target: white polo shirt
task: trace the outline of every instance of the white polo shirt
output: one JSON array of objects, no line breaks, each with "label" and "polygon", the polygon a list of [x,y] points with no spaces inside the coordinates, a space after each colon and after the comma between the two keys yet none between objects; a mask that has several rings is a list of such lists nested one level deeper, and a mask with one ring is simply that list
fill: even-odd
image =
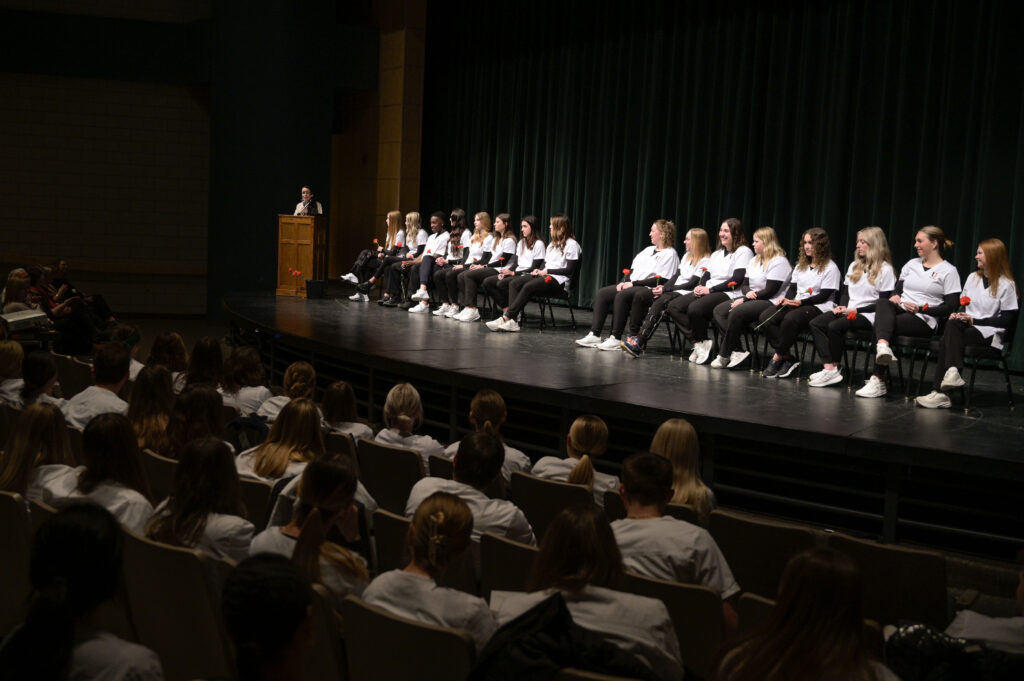
[{"label": "white polo shirt", "polygon": [[758,293],[764,290],[768,281],[777,281],[782,282],[782,286],[777,295],[769,299],[772,304],[776,304],[784,297],[789,284],[793,269],[785,256],[776,256],[766,263],[761,259],[756,257],[749,262],[745,272],[749,289]]},{"label": "white polo shirt", "polygon": [[424,477],[412,487],[404,514],[411,519],[421,503],[428,497],[437,492],[444,492],[452,494],[463,500],[469,506],[474,518],[472,534],[473,541],[479,542],[482,533],[491,532],[525,544],[536,545],[536,540],[532,528],[521,510],[510,501],[490,498],[480,491],[470,486],[460,482],[433,477]]},{"label": "white polo shirt", "polygon": [[[853,308],[859,308],[877,303],[881,292],[895,290],[895,275],[893,267],[888,263],[883,263],[877,275],[874,283],[870,282],[868,272],[863,272],[857,282],[852,281],[851,276],[855,262],[850,264],[844,282],[847,288],[849,301],[846,307]],[[861,315],[870,322],[874,323],[875,312],[866,312]]]},{"label": "white polo shirt", "polygon": [[[749,262],[755,255],[749,247],[744,245],[730,253],[721,247],[712,254],[706,267],[709,274],[709,278],[705,285],[710,288],[730,281],[734,271],[741,268],[745,269]],[[737,281],[737,287],[728,293],[730,298],[736,298],[742,295]]]},{"label": "white polo shirt", "polygon": [[[801,300],[818,294],[823,290],[839,291],[842,275],[834,261],[829,261],[828,265],[820,270],[812,264],[805,269],[794,268],[792,275],[792,282],[796,284],[796,300]],[[833,298],[815,305],[821,311],[831,311],[835,305]]]},{"label": "white polo shirt", "polygon": [[[945,295],[959,293],[962,289],[958,272],[952,264],[944,260],[935,266],[927,269],[923,266],[921,258],[914,258],[906,263],[902,269],[899,278],[903,283],[902,301],[922,306],[926,304],[933,307],[942,303]],[[937,328],[938,322],[935,317],[924,313],[917,313],[915,315],[933,329]]]},{"label": "white polo shirt", "polygon": [[[960,297],[970,297],[970,302],[965,311],[975,319],[982,319],[994,317],[1003,311],[1012,311],[1018,309],[1018,302],[1014,284],[1004,279],[1000,279],[997,295],[993,296],[990,288],[985,287],[982,277],[973,271],[968,277]],[[986,338],[991,338],[991,346],[997,349],[1003,348],[1003,335],[1007,330],[997,327],[976,325],[975,328]]]},{"label": "white polo shirt", "polygon": [[667,281],[678,272],[680,263],[679,255],[674,248],[665,248],[659,250],[652,244],[636,255],[630,267],[631,271],[629,277],[630,281],[643,280],[658,276]]}]

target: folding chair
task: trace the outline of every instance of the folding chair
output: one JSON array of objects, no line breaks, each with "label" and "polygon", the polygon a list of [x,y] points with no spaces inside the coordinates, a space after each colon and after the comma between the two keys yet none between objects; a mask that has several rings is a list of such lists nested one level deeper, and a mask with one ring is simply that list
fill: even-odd
[{"label": "folding chair", "polygon": [[423,476],[423,464],[421,455],[413,450],[382,444],[361,438],[357,444],[357,453],[361,480],[380,507],[399,515],[404,515],[406,503],[412,488]]},{"label": "folding chair", "polygon": [[524,591],[539,548],[508,539],[487,531],[480,536],[481,596],[489,600],[491,592],[495,590],[512,591]]},{"label": "folding chair", "polygon": [[143,472],[149,484],[154,500],[158,502],[170,496],[173,489],[173,483],[178,464],[176,460],[162,456],[148,449],[143,449],[141,460]]},{"label": "folding chair", "polygon": [[509,498],[524,512],[538,540],[542,537],[552,519],[563,509],[576,505],[590,505],[594,503],[592,493],[586,486],[550,480],[519,472],[512,472]]}]

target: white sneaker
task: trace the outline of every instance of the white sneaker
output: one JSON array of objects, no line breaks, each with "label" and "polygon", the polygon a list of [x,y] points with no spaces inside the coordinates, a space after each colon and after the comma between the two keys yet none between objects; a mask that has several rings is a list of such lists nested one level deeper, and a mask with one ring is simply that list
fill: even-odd
[{"label": "white sneaker", "polygon": [[688,357],[688,361],[695,362],[697,357],[699,356],[699,347],[695,343],[690,354]]},{"label": "white sneaker", "polygon": [[430,306],[425,302],[421,302],[421,303],[410,308],[407,312],[414,314],[419,314],[426,313],[430,312]]},{"label": "white sneaker", "polygon": [[711,352],[713,341],[709,340],[701,341],[694,345],[696,356],[691,352],[690,361],[697,364],[702,364],[706,363]]},{"label": "white sneaker", "polygon": [[965,382],[955,367],[950,367],[945,373],[940,386],[942,390],[947,390],[964,386]]},{"label": "white sneaker", "polygon": [[721,355],[717,355],[710,365],[712,368],[719,369],[726,369],[729,363],[729,358]]},{"label": "white sneaker", "polygon": [[429,301],[429,294],[427,290],[423,289],[419,289],[410,296],[411,300],[425,301]]},{"label": "white sneaker", "polygon": [[857,390],[855,394],[860,397],[873,398],[884,397],[887,393],[887,389],[884,382],[876,376],[872,375],[861,389]]},{"label": "white sneaker", "polygon": [[362,293],[361,292],[360,297],[361,295],[360,302],[369,302],[369,298],[368,294]]},{"label": "white sneaker", "polygon": [[876,364],[883,366],[887,366],[893,361],[897,359],[893,353],[888,343],[884,344],[878,342],[876,345]]},{"label": "white sneaker", "polygon": [[575,341],[576,344],[582,347],[597,347],[602,344],[600,337],[591,331],[586,336]]},{"label": "white sneaker", "polygon": [[495,319],[486,323],[485,326],[489,329],[493,331],[498,331],[502,330],[502,327],[505,322],[504,316],[500,316]]},{"label": "white sneaker", "polygon": [[808,381],[809,383],[819,377],[825,374],[827,370],[823,368],[822,370],[813,373],[808,376]]},{"label": "white sneaker", "polygon": [[435,316],[443,316],[450,311],[451,307],[449,303],[445,303],[431,313]]},{"label": "white sneaker", "polygon": [[363,301],[362,300],[362,296],[363,294],[357,292],[348,297],[349,301],[359,302]]},{"label": "white sneaker", "polygon": [[598,345],[596,349],[604,351],[619,350],[621,346],[620,340],[614,336],[610,336]]},{"label": "white sneaker", "polygon": [[740,365],[749,357],[750,353],[746,351],[733,351],[730,356],[727,368],[732,369]]},{"label": "white sneaker", "polygon": [[351,273],[347,273],[340,278],[345,281],[346,281],[355,285],[359,285],[359,280],[355,275]]},{"label": "white sneaker", "polygon": [[501,330],[511,332],[516,332],[520,331],[520,327],[518,323],[515,319],[510,318],[501,325]]},{"label": "white sneaker", "polygon": [[809,387],[825,387],[842,382],[843,378],[841,372],[838,368],[830,370],[824,369],[820,372],[817,372],[809,381]]},{"label": "white sneaker", "polygon": [[941,392],[933,390],[928,395],[922,396],[918,396],[914,401],[921,407],[934,409],[937,408],[945,408],[947,409],[951,407],[951,401],[948,396]]},{"label": "white sneaker", "polygon": [[444,316],[447,318],[454,319],[458,317],[461,313],[460,309],[456,304],[452,304],[448,312],[446,312]]},{"label": "white sneaker", "polygon": [[458,319],[461,322],[474,322],[480,320],[481,317],[477,308],[464,308]]}]

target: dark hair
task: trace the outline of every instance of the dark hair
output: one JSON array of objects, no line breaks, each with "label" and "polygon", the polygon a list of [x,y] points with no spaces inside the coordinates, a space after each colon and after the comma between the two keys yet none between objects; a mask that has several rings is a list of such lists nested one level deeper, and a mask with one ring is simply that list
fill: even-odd
[{"label": "dark hair", "polygon": [[285,557],[277,554],[261,553],[240,563],[225,579],[221,595],[224,623],[237,651],[237,670],[240,681],[259,678],[263,670],[282,661],[295,635],[307,619],[313,593],[310,581],[298,566]]},{"label": "dark hair", "polygon": [[167,428],[167,451],[158,453],[176,458],[187,443],[195,439],[208,436],[223,439],[224,432],[223,411],[223,398],[217,390],[207,385],[199,384],[188,388],[181,393],[174,402]]},{"label": "dark hair", "polygon": [[187,351],[182,336],[175,332],[166,332],[155,336],[146,364],[151,366],[157,364],[162,364],[172,372],[182,372],[187,370],[188,366]]},{"label": "dark hair", "polygon": [[410,550],[412,562],[428,572],[435,580],[439,579],[447,566],[461,554],[470,545],[474,521],[472,513],[467,504],[457,496],[443,492],[436,492],[425,499],[417,509],[408,530],[406,539]]},{"label": "dark hair", "polygon": [[673,497],[673,465],[668,459],[649,452],[643,452],[631,456],[624,462],[621,472],[621,481],[629,500],[648,506],[655,505],[661,510]]},{"label": "dark hair", "polygon": [[[804,231],[800,238],[800,246],[798,252],[796,268],[801,271],[813,266],[823,273],[825,268],[832,259],[832,255],[829,237],[826,231],[819,227],[814,227]],[[811,239],[813,247],[813,255],[808,258],[803,247],[803,241],[808,235]]]},{"label": "dark hair", "polygon": [[454,250],[461,247],[461,241],[463,232],[467,229],[467,218],[465,210],[460,208],[456,208],[451,211],[451,228],[449,234],[449,240],[450,248]]},{"label": "dark hair", "polygon": [[556,588],[576,591],[589,584],[615,589],[623,572],[621,554],[607,518],[596,506],[589,504],[566,508],[556,515],[545,532],[534,565],[528,589],[532,591],[550,588]]},{"label": "dark hair", "polygon": [[304,361],[297,361],[289,365],[286,369],[283,378],[284,395],[292,399],[304,397],[312,398],[316,383],[316,373],[312,365]]},{"label": "dark hair", "polygon": [[160,454],[169,448],[168,432],[169,419],[175,402],[171,374],[163,365],[145,366],[137,375],[126,415],[134,428],[141,448],[147,448]]},{"label": "dark hair", "polygon": [[223,370],[223,355],[219,341],[213,337],[204,336],[195,343],[190,356],[186,380],[186,385],[207,384],[215,387],[219,384]]},{"label": "dark hair", "polygon": [[727,250],[731,253],[735,251],[742,246],[747,245],[747,241],[745,235],[742,223],[738,218],[729,218],[724,221],[730,231],[732,239],[731,248]]},{"label": "dark hair", "polygon": [[536,242],[540,237],[538,229],[538,219],[533,215],[526,215],[521,220],[521,222],[526,222],[530,227],[530,237],[523,237],[520,232],[520,239],[525,240],[527,249],[531,249]]},{"label": "dark hair", "polygon": [[32,471],[38,466],[53,464],[74,465],[66,424],[61,410],[55,404],[39,403],[27,406],[14,423],[4,448],[0,453],[0,489],[25,495]]},{"label": "dark hair", "polygon": [[325,390],[321,407],[324,421],[328,423],[351,423],[359,421],[354,392],[350,384],[344,381],[335,381]]},{"label": "dark hair", "polygon": [[221,381],[226,391],[230,393],[237,393],[242,387],[262,385],[264,381],[264,373],[259,351],[253,347],[236,347],[224,364],[224,369]]},{"label": "dark hair", "polygon": [[113,413],[104,413],[93,418],[84,429],[82,440],[83,461],[85,469],[79,476],[78,489],[87,495],[105,481],[115,482],[136,491],[150,500],[150,489],[142,471],[140,453],[133,427],[125,415]]},{"label": "dark hair", "polygon": [[478,489],[485,489],[501,472],[505,455],[504,445],[500,436],[488,429],[470,434],[461,441],[454,460],[454,478],[458,481],[472,486]]},{"label": "dark hair", "polygon": [[110,343],[100,347],[95,355],[93,365],[94,378],[97,385],[114,385],[126,379],[129,373],[130,353],[125,346],[119,343]]},{"label": "dark hair", "polygon": [[431,218],[438,217],[442,222],[442,224],[447,224],[447,216],[442,211],[436,211],[431,214]]},{"label": "dark hair", "polygon": [[33,538],[29,574],[33,595],[24,624],[13,632],[0,650],[0,677],[14,679],[65,679],[75,639],[75,624],[81,618],[91,613],[104,602],[113,598],[117,588],[122,558],[122,535],[118,523],[111,513],[99,505],[88,503],[75,503],[61,509],[41,525]]},{"label": "dark hair", "polygon": [[24,382],[21,392],[22,403],[26,408],[31,404],[41,395],[46,384],[57,375],[56,363],[52,355],[47,352],[35,352],[27,354],[22,363],[22,377]]},{"label": "dark hair", "polygon": [[146,535],[158,541],[189,547],[195,546],[202,538],[209,514],[215,513],[228,515],[245,516],[245,509],[240,498],[238,474],[234,461],[234,454],[228,444],[216,437],[206,437],[189,442],[180,453],[179,462],[175,469],[173,490],[163,511],[151,519],[147,526]]}]

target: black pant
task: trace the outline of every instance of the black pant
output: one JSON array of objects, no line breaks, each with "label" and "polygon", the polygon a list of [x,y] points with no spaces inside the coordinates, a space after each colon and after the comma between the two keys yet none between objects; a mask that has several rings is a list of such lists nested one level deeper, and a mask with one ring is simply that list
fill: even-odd
[{"label": "black pant", "polygon": [[534,296],[551,296],[558,295],[565,290],[562,284],[553,278],[549,282],[545,281],[546,277],[529,275],[520,277],[515,277],[509,286],[509,294],[511,301],[508,308],[507,317],[515,320]]},{"label": "black pant", "polygon": [[[611,334],[616,338],[621,338],[626,324],[627,315],[630,315],[634,300],[638,295],[642,297],[645,291],[650,299],[650,291],[645,287],[638,287],[634,286],[618,291],[617,284],[604,287],[598,290],[595,298],[593,310],[593,318],[591,330],[595,335],[600,335],[610,308],[613,312]],[[637,326],[641,323],[637,320]]]},{"label": "black pant", "polygon": [[673,300],[668,306],[667,310],[669,315],[674,319],[688,339],[695,343],[707,340],[707,328],[715,307],[722,302],[729,299],[728,294],[721,292],[714,292],[699,297],[692,293]]},{"label": "black pant", "polygon": [[645,347],[663,318],[667,313],[667,308],[670,303],[683,297],[683,294],[676,292],[668,292],[653,300],[652,304],[649,308],[638,331],[630,335],[636,335],[641,347]]},{"label": "black pant", "polygon": [[509,297],[510,285],[512,281],[521,277],[526,276],[525,274],[518,274],[501,278],[496,274],[483,280],[483,286],[490,296],[498,309],[503,309],[509,306]]},{"label": "black pant", "polygon": [[851,321],[845,314],[836,315],[831,312],[827,312],[811,320],[810,328],[818,355],[825,363],[840,364],[842,360],[845,347],[845,339],[847,331],[872,331],[872,324],[865,317],[859,314]]},{"label": "black pant", "polygon": [[[432,274],[435,268],[435,257],[432,255],[425,255],[419,264],[412,266],[418,274],[419,285],[428,286],[430,282]],[[410,281],[416,281],[411,274]]]},{"label": "black pant", "polygon": [[[375,281],[383,276],[387,279],[392,267],[395,263],[401,262],[403,258],[399,256],[387,256],[378,259],[376,268],[371,274],[371,276]],[[387,280],[384,285],[386,290],[387,284]]]},{"label": "black pant", "polygon": [[765,322],[761,329],[776,353],[783,357],[787,356],[800,330],[808,328],[811,320],[821,314],[821,310],[811,304],[798,307],[784,309],[775,314],[776,309],[763,310],[758,322]]},{"label": "black pant", "polygon": [[460,272],[457,279],[458,295],[458,299],[463,306],[473,307],[477,307],[477,295],[478,287],[487,279],[491,277],[496,277],[497,271],[489,266],[476,269],[467,269]]},{"label": "black pant", "polygon": [[727,357],[739,347],[740,338],[750,324],[757,321],[764,310],[775,306],[768,300],[745,300],[735,308],[731,308],[734,300],[730,299],[721,303],[714,308],[713,314],[716,324],[723,334],[724,339],[718,351],[718,355]]},{"label": "black pant", "polygon": [[[877,303],[876,308],[874,327],[875,339],[884,340],[891,344],[895,336],[906,336],[924,338],[929,338],[935,333],[927,323],[905,309],[888,300],[882,300]],[[884,372],[884,367],[880,367],[876,364],[873,375],[882,376]]]},{"label": "black pant", "polygon": [[408,275],[411,282],[412,278],[411,272],[412,266],[405,268],[402,267],[403,263],[408,261],[402,260],[392,264],[387,270],[385,286],[385,290],[391,298],[397,299],[402,297],[402,286],[403,276]]},{"label": "black pant", "polygon": [[464,269],[455,270],[453,265],[448,264],[439,269],[435,269],[433,276],[434,287],[437,297],[444,303],[458,303],[458,294],[457,277]]},{"label": "black pant", "polygon": [[363,249],[355,260],[350,272],[357,277],[360,283],[368,280],[372,272],[376,270],[379,264],[381,259],[375,250]]},{"label": "black pant", "polygon": [[948,320],[945,326],[939,347],[936,370],[933,385],[935,390],[939,390],[943,376],[949,368],[954,367],[959,371],[963,370],[964,349],[968,345],[977,345],[990,346],[993,337],[985,338],[974,326],[959,320]]},{"label": "black pant", "polygon": [[644,287],[632,287],[635,292],[631,299],[628,318],[629,322],[629,335],[638,335],[639,331],[644,320],[655,299],[651,289]]}]

